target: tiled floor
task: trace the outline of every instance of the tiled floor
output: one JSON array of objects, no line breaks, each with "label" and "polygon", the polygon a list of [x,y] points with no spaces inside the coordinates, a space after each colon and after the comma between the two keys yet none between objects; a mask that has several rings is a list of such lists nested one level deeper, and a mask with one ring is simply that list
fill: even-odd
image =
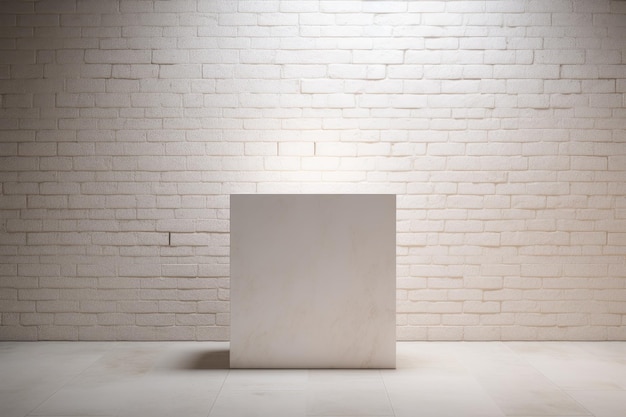
[{"label": "tiled floor", "polygon": [[228,370],[228,343],[163,342],[151,343],[127,342],[0,342],[0,417],[44,416],[197,417],[282,416],[397,416],[416,417],[567,416],[626,417],[626,342],[478,342],[472,343],[398,342],[397,370]]}]

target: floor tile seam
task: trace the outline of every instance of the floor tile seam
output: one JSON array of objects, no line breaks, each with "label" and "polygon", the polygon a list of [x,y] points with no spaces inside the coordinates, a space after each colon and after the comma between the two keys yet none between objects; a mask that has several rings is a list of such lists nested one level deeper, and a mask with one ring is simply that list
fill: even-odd
[{"label": "floor tile seam", "polygon": [[[544,374],[541,370],[536,367],[505,343],[506,348],[530,367],[549,381],[553,385],[557,388],[555,389],[560,392],[568,398],[570,399],[582,409],[588,413],[588,415],[583,417],[594,417],[595,414],[569,394],[564,388],[559,385],[548,376]],[[537,344],[542,342],[529,342]]]},{"label": "floor tile seam", "polygon": [[396,417],[396,412],[390,397],[389,390],[386,383],[381,371],[380,370],[378,371],[384,387],[387,400],[388,401],[392,412],[392,416]]},{"label": "floor tile seam", "polygon": [[601,389],[595,388],[591,389],[571,388],[564,388],[564,391],[571,392],[571,391],[582,392],[589,392],[593,391],[606,392],[620,392],[624,391],[626,394],[626,389]]},{"label": "floor tile seam", "polygon": [[[514,350],[506,343],[503,345],[515,356],[527,366],[540,375],[546,379],[551,384],[559,390],[561,391],[565,390],[547,375],[539,369],[531,362]],[[542,343],[540,342],[528,342],[531,343]]]},{"label": "floor tile seam", "polygon": [[258,388],[240,389],[224,388],[217,392],[231,393],[242,392],[299,392],[303,391],[306,392],[311,390],[304,388],[282,388],[278,389]]},{"label": "floor tile seam", "polygon": [[[155,349],[151,353],[161,354],[166,353],[171,351],[171,347],[179,343],[181,341],[115,341],[117,351],[127,352],[131,349],[138,348],[151,348]],[[140,388],[135,394],[144,392],[146,386],[150,388],[150,382],[153,378],[166,376],[168,373],[160,373],[158,366],[158,361],[154,360],[146,370],[136,375],[123,375],[120,381],[125,381],[129,379],[138,384]],[[117,412],[116,416],[120,416],[126,410],[131,410],[138,404],[134,398],[132,399],[126,399]]]},{"label": "floor tile seam", "polygon": [[572,341],[573,343],[577,343],[579,347],[587,353],[597,358],[603,359],[598,356],[598,353],[591,350],[589,348],[590,345],[596,345],[605,343],[608,344],[624,344],[626,347],[626,340],[598,340],[594,341],[584,340],[577,341]]},{"label": "floor tile seam", "polygon": [[227,379],[230,374],[231,369],[227,369],[227,372],[222,381],[219,390],[218,390],[216,395],[212,402],[206,415],[206,417],[210,417],[211,414],[222,392]]},{"label": "floor tile seam", "polygon": [[70,378],[61,385],[53,392],[48,396],[32,408],[24,417],[40,417],[37,415],[32,413],[36,410],[43,404],[54,396],[62,390],[66,388],[70,385],[75,381],[98,362],[104,355],[103,353],[89,365],[80,372]]},{"label": "floor tile seam", "polygon": [[[491,401],[493,404],[500,412],[503,417],[515,417],[513,416],[507,415],[503,409],[497,401],[493,397],[487,388],[475,374],[464,362],[459,360],[458,352],[454,351],[453,354],[460,365],[472,379],[482,391]],[[493,343],[503,345],[504,347],[505,343],[502,341],[494,341]],[[555,417],[554,415],[549,417]],[[532,417],[537,417],[536,415]],[[507,349],[511,349],[507,347]]]},{"label": "floor tile seam", "polygon": [[484,395],[490,399],[493,404],[500,412],[503,417],[508,417],[504,410],[503,409],[497,401],[496,401],[488,390],[478,378],[472,373],[468,371],[469,373],[472,379],[473,379],[484,394]]},{"label": "floor tile seam", "polygon": [[[606,343],[613,344],[617,343],[626,345],[626,341],[614,340],[608,340],[606,341],[583,341],[583,342],[580,348],[592,356],[595,360],[612,363],[615,362],[615,358],[611,357],[609,358],[601,356],[597,353],[589,349],[588,346],[592,344],[597,344]],[[626,384],[615,383],[620,387],[620,390],[626,390]],[[616,357],[620,357],[617,354]]]},{"label": "floor tile seam", "polygon": [[[566,344],[571,345],[577,348],[581,352],[574,352],[578,356],[585,354],[585,360],[600,361],[607,361],[606,359],[601,357],[596,353],[590,350],[584,345],[579,344],[582,341],[527,341],[527,343],[542,344]],[[549,358],[551,361],[554,355],[551,353],[549,354]],[[591,343],[605,343],[602,341],[595,341]],[[511,341],[506,344],[515,343],[515,341]],[[538,360],[545,360],[545,358],[538,358]],[[513,349],[508,346],[507,347],[515,352]],[[612,360],[608,361],[612,363]],[[579,359],[577,356],[577,360]]]},{"label": "floor tile seam", "polygon": [[[603,392],[610,392],[619,391],[617,390],[600,390],[596,389],[588,390],[575,389],[567,390],[567,391],[586,392],[594,392],[598,391]],[[595,417],[597,415],[592,413],[591,416],[591,417]],[[587,417],[586,415],[585,417]]]}]

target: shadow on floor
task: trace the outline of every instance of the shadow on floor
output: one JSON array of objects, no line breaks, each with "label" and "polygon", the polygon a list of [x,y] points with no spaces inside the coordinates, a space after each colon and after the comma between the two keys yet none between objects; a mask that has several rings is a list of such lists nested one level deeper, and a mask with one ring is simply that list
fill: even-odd
[{"label": "shadow on floor", "polygon": [[212,351],[208,351],[199,353],[192,356],[183,365],[183,369],[194,370],[228,369],[230,369],[229,364],[230,363],[229,350],[216,350]]}]

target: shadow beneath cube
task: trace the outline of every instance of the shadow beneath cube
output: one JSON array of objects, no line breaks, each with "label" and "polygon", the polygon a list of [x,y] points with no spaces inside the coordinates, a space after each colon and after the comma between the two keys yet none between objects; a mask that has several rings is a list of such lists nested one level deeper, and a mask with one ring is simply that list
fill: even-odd
[{"label": "shadow beneath cube", "polygon": [[184,369],[193,370],[201,370],[224,369],[230,369],[230,350],[214,350],[212,351],[208,351],[195,354],[189,358],[184,365]]}]

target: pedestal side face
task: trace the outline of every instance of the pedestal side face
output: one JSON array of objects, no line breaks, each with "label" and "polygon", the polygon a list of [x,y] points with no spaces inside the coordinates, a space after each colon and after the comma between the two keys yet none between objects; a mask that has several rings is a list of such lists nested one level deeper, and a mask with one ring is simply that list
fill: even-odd
[{"label": "pedestal side face", "polygon": [[230,365],[234,368],[395,368],[395,195],[231,195],[231,340]]}]

